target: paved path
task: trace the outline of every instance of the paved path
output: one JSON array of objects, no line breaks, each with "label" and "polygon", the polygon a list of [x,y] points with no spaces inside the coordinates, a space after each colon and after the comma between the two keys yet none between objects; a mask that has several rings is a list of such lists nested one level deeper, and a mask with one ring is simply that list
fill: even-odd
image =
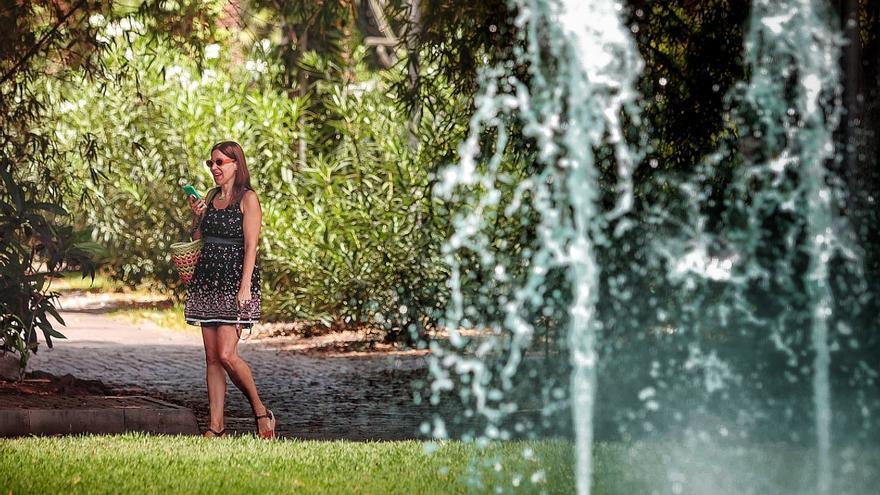
[{"label": "paved path", "polygon": [[[258,341],[240,340],[239,353],[252,368],[263,402],[277,414],[279,435],[301,438],[330,439],[342,438],[355,440],[416,438],[419,426],[429,415],[427,409],[413,405],[410,380],[425,376],[425,359],[417,356],[315,357],[284,351],[272,338]],[[163,329],[151,324],[130,324],[87,310],[65,310],[60,313],[68,325],[57,328],[69,338],[55,341],[55,348],[49,349],[41,342],[38,354],[32,357],[28,370],[42,370],[58,375],[70,373],[79,378],[100,380],[115,387],[139,387],[195,409],[201,429],[207,425],[207,400],[204,353],[200,334]],[[254,431],[255,427],[249,405],[243,394],[227,378],[226,427],[234,432]]]}]

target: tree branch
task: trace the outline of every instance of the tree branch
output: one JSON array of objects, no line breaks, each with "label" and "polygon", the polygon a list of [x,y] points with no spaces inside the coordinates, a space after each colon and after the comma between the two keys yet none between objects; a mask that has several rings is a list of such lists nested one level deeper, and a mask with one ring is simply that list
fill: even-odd
[{"label": "tree branch", "polygon": [[42,45],[52,36],[56,33],[61,26],[65,24],[72,14],[82,7],[86,2],[86,0],[82,0],[66,13],[63,17],[59,19],[55,26],[47,33],[34,45],[31,48],[0,80],[0,85],[2,85],[18,71],[22,65],[28,61],[32,57],[40,50]]}]

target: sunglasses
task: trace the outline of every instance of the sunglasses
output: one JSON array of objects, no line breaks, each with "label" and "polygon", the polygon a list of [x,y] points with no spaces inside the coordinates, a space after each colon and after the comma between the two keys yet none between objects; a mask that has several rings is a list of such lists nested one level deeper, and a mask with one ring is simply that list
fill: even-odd
[{"label": "sunglasses", "polygon": [[209,159],[205,163],[208,168],[212,168],[211,167],[216,164],[219,167],[227,163],[232,163],[236,161],[234,160],[229,160],[225,161],[221,159],[217,159],[213,160]]}]

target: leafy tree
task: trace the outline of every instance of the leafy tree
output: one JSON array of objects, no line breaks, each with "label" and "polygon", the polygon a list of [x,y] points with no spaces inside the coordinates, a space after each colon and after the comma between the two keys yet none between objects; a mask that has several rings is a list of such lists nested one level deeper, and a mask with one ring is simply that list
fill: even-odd
[{"label": "leafy tree", "polygon": [[[210,47],[211,56],[199,64],[165,44],[132,34],[131,43],[106,50],[102,62],[111,70],[125,64],[140,75],[137,80],[125,79],[115,84],[53,85],[46,89],[58,110],[52,117],[52,130],[64,142],[90,135],[109,143],[95,150],[94,161],[105,176],[99,181],[83,180],[78,191],[94,200],[76,211],[81,226],[109,248],[105,267],[112,276],[131,284],[150,283],[183,295],[165,247],[186,236],[188,210],[179,189],[184,180],[205,191],[212,183],[201,162],[211,142],[230,136],[245,148],[255,184],[263,200],[264,222],[260,255],[264,284],[264,313],[269,320],[305,319],[332,326],[374,324],[386,326],[392,334],[403,334],[415,312],[402,311],[406,298],[426,291],[419,278],[436,277],[438,263],[420,262],[421,218],[429,214],[429,182],[424,163],[406,144],[405,116],[398,108],[389,89],[398,72],[372,73],[363,62],[355,64],[352,74],[341,77],[335,62],[309,51],[301,64],[319,77],[306,99],[273,86],[284,66],[260,47],[253,47],[245,64],[232,64],[233,50],[225,41]],[[308,143],[306,164],[300,164],[288,144],[301,138]],[[88,166],[74,156],[64,165],[81,174]],[[426,126],[424,135],[449,140],[443,133]],[[314,114],[312,100],[321,101],[322,112]],[[352,55],[361,61],[366,56],[363,47]],[[430,242],[440,244],[440,232],[434,232]]]},{"label": "leafy tree", "polygon": [[89,14],[109,9],[108,2],[89,2],[84,0],[67,5],[50,2],[4,2],[0,17],[5,26],[0,45],[0,174],[3,184],[0,188],[0,259],[2,263],[0,274],[0,351],[18,353],[21,370],[25,367],[30,353],[37,350],[37,327],[51,347],[52,338],[64,338],[53,327],[50,316],[63,323],[54,306],[55,293],[48,288],[52,277],[64,266],[82,267],[83,275],[93,274],[90,252],[94,246],[83,242],[80,236],[71,229],[62,198],[70,183],[68,177],[51,173],[47,165],[52,156],[62,153],[51,137],[34,131],[33,127],[45,116],[46,102],[31,82],[37,77],[63,79],[74,66],[93,72],[94,31],[87,22]]},{"label": "leafy tree", "polygon": [[[22,371],[30,354],[38,349],[35,328],[41,329],[48,345],[62,335],[54,329],[50,316],[61,322],[54,307],[57,293],[50,291],[50,280],[63,269],[80,268],[84,276],[94,274],[95,262],[103,251],[73,227],[68,211],[72,195],[81,177],[58,165],[68,156],[77,156],[89,165],[83,171],[95,181],[102,173],[91,161],[100,143],[87,133],[72,143],[59,143],[44,124],[53,111],[44,89],[53,84],[65,84],[74,78],[109,80],[125,76],[125,71],[107,72],[99,60],[104,44],[100,37],[100,25],[130,13],[119,11],[111,1],[99,0],[17,2],[10,0],[2,3],[0,18],[5,27],[0,37],[0,172],[3,184],[0,193],[0,260],[0,352],[17,352]],[[177,18],[191,21],[167,32],[167,36],[184,43],[192,38],[194,22],[207,12],[199,8],[200,2],[178,2],[179,10],[169,9],[164,1],[143,2],[135,12],[137,17],[162,19],[165,23]]]}]

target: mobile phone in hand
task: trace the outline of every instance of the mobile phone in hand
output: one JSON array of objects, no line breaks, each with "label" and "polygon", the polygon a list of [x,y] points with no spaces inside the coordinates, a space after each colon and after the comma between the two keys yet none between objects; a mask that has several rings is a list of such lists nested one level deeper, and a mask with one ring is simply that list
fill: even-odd
[{"label": "mobile phone in hand", "polygon": [[187,196],[193,196],[197,199],[201,199],[201,196],[197,190],[191,185],[186,185],[182,187]]}]

